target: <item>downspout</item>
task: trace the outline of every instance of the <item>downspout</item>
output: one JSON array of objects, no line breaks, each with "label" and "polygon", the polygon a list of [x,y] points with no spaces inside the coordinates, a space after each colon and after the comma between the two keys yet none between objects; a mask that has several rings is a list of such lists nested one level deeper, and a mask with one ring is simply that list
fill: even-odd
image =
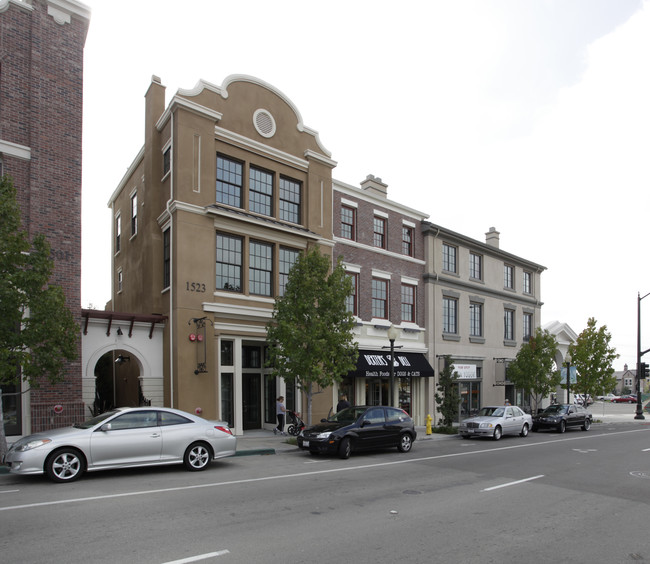
[{"label": "downspout", "polygon": [[170,158],[172,165],[172,169],[170,175],[170,197],[166,205],[166,209],[169,216],[170,262],[169,301],[169,324],[170,328],[169,345],[170,389],[170,406],[174,409],[174,313],[173,306],[174,284],[174,272],[175,268],[173,248],[173,216],[170,207],[174,198],[174,180],[175,172],[173,168],[174,158],[175,153],[174,148],[174,113],[172,110],[171,115],[171,153]]}]

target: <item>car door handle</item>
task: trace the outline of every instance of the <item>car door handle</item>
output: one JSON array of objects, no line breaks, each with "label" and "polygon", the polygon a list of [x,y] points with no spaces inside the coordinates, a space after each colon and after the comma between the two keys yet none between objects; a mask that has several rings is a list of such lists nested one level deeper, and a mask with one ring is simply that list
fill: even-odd
[{"label": "car door handle", "polygon": [[149,437],[153,438],[157,438],[160,437],[160,433],[154,433]]}]

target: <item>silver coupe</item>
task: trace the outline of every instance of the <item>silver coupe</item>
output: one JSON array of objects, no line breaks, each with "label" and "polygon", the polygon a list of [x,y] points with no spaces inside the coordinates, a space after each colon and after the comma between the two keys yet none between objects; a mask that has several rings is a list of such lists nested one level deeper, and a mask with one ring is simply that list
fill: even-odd
[{"label": "silver coupe", "polygon": [[78,423],[71,427],[61,428],[26,436],[13,443],[4,457],[4,462],[9,468],[11,473],[23,475],[44,473],[55,482],[71,482],[80,477],[84,472],[127,467],[184,464],[189,471],[203,471],[212,460],[235,455],[236,449],[236,439],[226,422],[208,420],[179,410],[160,407],[139,407],[135,408],[120,408],[103,413],[82,423]]}]

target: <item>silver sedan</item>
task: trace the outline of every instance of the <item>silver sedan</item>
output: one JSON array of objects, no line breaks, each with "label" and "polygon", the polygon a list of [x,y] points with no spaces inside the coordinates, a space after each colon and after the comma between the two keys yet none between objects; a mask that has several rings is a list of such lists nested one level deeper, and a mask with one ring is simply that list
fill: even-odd
[{"label": "silver sedan", "polygon": [[208,420],[179,410],[159,407],[116,408],[73,426],[34,434],[20,439],[11,446],[4,458],[4,462],[9,468],[11,473],[24,475],[44,473],[55,482],[72,482],[85,472],[116,468],[178,464],[183,463],[189,471],[203,471],[212,460],[235,455],[236,449],[236,440],[226,422]]},{"label": "silver sedan", "polygon": [[487,406],[480,409],[476,416],[464,420],[460,423],[458,431],[464,438],[468,438],[473,435],[492,437],[495,440],[499,440],[503,434],[518,434],[523,437],[527,436],[532,424],[532,419],[531,415],[524,413],[518,406]]}]

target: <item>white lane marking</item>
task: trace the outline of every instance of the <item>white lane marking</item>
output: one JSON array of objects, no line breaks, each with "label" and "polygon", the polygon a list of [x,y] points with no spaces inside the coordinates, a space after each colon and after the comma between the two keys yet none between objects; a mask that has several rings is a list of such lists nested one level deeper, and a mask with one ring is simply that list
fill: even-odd
[{"label": "white lane marking", "polygon": [[213,552],[186,558],[167,562],[162,564],[184,564],[194,562],[228,554],[229,554],[229,550],[220,550],[222,551]]},{"label": "white lane marking", "polygon": [[0,507],[0,512],[13,510],[93,501],[120,498],[130,496],[165,493],[252,483],[318,475],[339,472],[346,472],[405,464],[415,463],[480,454],[490,453],[508,450],[545,446],[552,443],[596,438],[601,437],[609,437],[614,435],[650,431],[650,427],[647,428],[585,436],[581,434],[575,437],[559,438],[537,443],[528,443],[495,448],[408,459],[397,460],[386,462],[362,465],[341,467],[297,473],[212,483],[120,493],[107,495],[68,499],[4,507]]},{"label": "white lane marking", "polygon": [[544,477],[544,475],[539,475],[532,477],[528,478],[499,485],[483,489],[482,492],[487,492],[511,486],[516,485],[534,480]]},{"label": "white lane marking", "polygon": [[642,449],[642,452],[646,452],[650,451],[650,448],[646,449]]},{"label": "white lane marking", "polygon": [[5,491],[0,491],[0,494],[9,493],[15,493],[21,491],[19,490],[3,490]]}]

